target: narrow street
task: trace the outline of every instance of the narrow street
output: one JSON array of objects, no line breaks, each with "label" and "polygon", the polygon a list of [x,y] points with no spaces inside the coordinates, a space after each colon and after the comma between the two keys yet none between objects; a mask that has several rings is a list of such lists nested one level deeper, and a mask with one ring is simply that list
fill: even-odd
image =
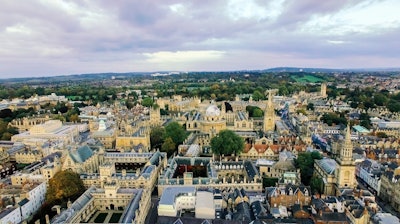
[{"label": "narrow street", "polygon": [[145,224],[153,224],[157,223],[158,215],[157,209],[158,205],[158,200],[159,202],[158,196],[152,196],[151,201],[151,206],[145,221]]},{"label": "narrow street", "polygon": [[[382,212],[389,213],[390,213],[400,218],[400,213],[394,210],[390,205],[390,204],[383,202],[376,194],[375,196],[375,200]],[[357,178],[358,185],[361,189],[366,190],[368,190],[368,187],[361,181]]]}]

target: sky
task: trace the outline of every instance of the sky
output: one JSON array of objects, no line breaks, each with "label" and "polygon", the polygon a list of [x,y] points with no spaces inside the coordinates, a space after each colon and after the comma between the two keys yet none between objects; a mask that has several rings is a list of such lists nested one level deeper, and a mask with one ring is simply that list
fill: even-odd
[{"label": "sky", "polygon": [[89,73],[114,72],[197,71],[252,70],[280,67],[356,68],[387,68],[400,67],[400,0],[222,0],[100,0],[96,1],[90,0],[2,0],[0,10],[0,78],[19,77],[35,77]]}]

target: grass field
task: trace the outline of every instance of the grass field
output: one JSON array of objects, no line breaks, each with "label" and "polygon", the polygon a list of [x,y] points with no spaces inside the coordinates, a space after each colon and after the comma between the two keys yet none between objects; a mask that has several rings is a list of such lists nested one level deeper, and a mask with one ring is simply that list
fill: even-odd
[{"label": "grass field", "polygon": [[109,221],[111,223],[118,223],[120,218],[122,215],[122,213],[113,213]]},{"label": "grass field", "polygon": [[102,213],[98,214],[99,215],[95,218],[94,222],[97,223],[103,223],[105,220],[108,214],[106,213]]},{"label": "grass field", "polygon": [[314,83],[319,82],[323,82],[324,80],[318,77],[311,75],[305,75],[303,76],[292,76],[293,79],[297,82],[310,82]]}]

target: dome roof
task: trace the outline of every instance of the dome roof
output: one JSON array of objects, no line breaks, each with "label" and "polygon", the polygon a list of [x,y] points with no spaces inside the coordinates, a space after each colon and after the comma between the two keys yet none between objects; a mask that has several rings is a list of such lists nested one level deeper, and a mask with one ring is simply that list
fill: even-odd
[{"label": "dome roof", "polygon": [[220,116],[221,113],[219,108],[215,105],[210,105],[206,110],[206,116]]},{"label": "dome roof", "polygon": [[273,167],[274,169],[285,170],[294,170],[296,169],[294,164],[292,160],[280,160],[274,164]]}]

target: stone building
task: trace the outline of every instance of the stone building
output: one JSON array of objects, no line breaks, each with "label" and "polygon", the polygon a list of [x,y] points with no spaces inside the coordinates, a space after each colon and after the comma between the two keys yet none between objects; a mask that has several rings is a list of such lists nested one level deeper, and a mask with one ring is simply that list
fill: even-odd
[{"label": "stone building", "polygon": [[47,115],[43,117],[26,117],[12,120],[9,125],[13,127],[17,128],[20,133],[23,132],[28,131],[31,127],[36,125],[45,123],[46,121],[50,120],[49,116]]},{"label": "stone building", "polygon": [[94,173],[98,171],[99,165],[102,162],[103,158],[103,153],[104,153],[102,149],[98,151],[89,147],[90,146],[86,145],[72,148],[66,153],[66,157],[63,163],[62,170],[66,170],[69,169],[79,174],[82,173]]},{"label": "stone building", "polygon": [[42,158],[43,157],[41,152],[37,150],[26,150],[18,152],[15,155],[16,162],[18,163],[29,164],[31,163],[40,161]]},{"label": "stone building", "polygon": [[42,145],[44,141],[59,141],[65,144],[70,144],[75,142],[75,140],[79,135],[79,125],[63,125],[60,120],[49,120],[44,123],[35,125],[30,128],[29,131],[14,135],[11,137],[11,141],[16,142],[21,142],[28,145],[34,145],[32,146]]},{"label": "stone building", "polygon": [[269,95],[268,98],[268,102],[266,108],[264,112],[264,116],[263,131],[265,132],[270,131],[274,131],[275,127],[275,109],[273,103],[273,91],[271,90],[268,91]]},{"label": "stone building", "polygon": [[236,157],[236,161],[226,161],[228,160],[215,161],[211,158],[205,157],[194,157],[190,158],[186,157],[174,157],[162,172],[158,179],[158,194],[162,195],[163,190],[168,187],[175,186],[193,186],[197,189],[202,188],[211,188],[222,190],[227,190],[234,187],[237,188],[242,188],[249,192],[262,192],[262,182],[258,171],[251,161],[247,160],[239,161]]},{"label": "stone building", "polygon": [[310,205],[312,193],[310,187],[294,185],[292,184],[287,184],[287,185],[279,187],[267,187],[266,190],[266,197],[271,207],[277,207],[282,206],[289,207],[295,205],[295,204]]},{"label": "stone building", "polygon": [[379,195],[380,198],[387,203],[389,203],[396,211],[400,212],[400,168],[398,168],[394,170],[389,170],[383,173],[381,177],[381,185]]},{"label": "stone building", "polygon": [[150,207],[151,191],[144,189],[121,188],[118,184],[111,182],[105,185],[104,188],[97,188],[93,186],[86,190],[69,208],[53,218],[50,223],[81,223],[85,222],[94,223],[94,218],[100,213],[111,210],[115,212],[120,211],[122,214],[118,222],[119,223],[144,223]]},{"label": "stone building", "polygon": [[346,188],[352,189],[356,187],[355,163],[353,157],[353,145],[351,141],[351,135],[350,130],[351,132],[350,126],[348,125],[345,138],[342,144],[339,156],[336,158],[337,166],[335,172],[336,183],[335,186],[336,195],[339,195],[340,190]]}]

